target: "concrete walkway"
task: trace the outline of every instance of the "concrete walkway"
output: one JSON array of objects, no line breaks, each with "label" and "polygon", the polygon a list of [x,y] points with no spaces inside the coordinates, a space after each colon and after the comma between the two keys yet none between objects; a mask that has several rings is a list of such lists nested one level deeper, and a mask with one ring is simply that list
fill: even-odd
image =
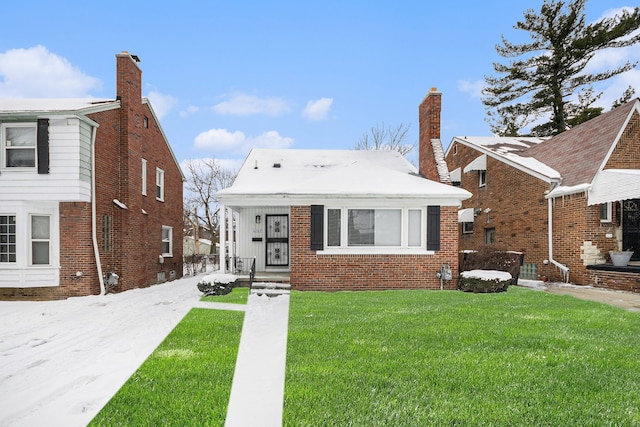
[{"label": "concrete walkway", "polygon": [[282,419],[288,326],[289,298],[287,294],[272,298],[251,293],[248,298],[234,374],[225,426],[230,427],[253,427],[282,426]]}]

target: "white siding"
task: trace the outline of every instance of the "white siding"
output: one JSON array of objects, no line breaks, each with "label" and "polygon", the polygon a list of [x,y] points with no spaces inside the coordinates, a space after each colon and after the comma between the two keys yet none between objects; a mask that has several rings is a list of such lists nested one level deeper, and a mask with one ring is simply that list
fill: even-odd
[{"label": "white siding", "polygon": [[90,126],[76,118],[50,118],[49,127],[49,174],[38,174],[36,169],[25,171],[14,171],[6,169],[0,171],[0,202],[21,200],[28,201],[90,201],[90,167],[90,139],[91,133]]},{"label": "white siding", "polygon": [[[236,225],[236,231],[237,235],[240,239],[236,245],[236,256],[243,258],[256,258],[256,271],[265,271],[266,257],[265,234],[265,215],[280,214],[285,214],[290,215],[289,207],[253,207],[251,208],[244,208],[239,210]],[[261,218],[260,224],[256,224],[255,218],[259,214]],[[261,241],[253,241],[253,238],[261,238]]]},{"label": "white siding", "polygon": [[[59,211],[57,202],[8,202],[0,205],[0,215],[16,215],[16,263],[0,263],[0,288],[60,286],[60,256]],[[33,214],[50,216],[50,266],[29,266],[30,252],[30,218]]]}]

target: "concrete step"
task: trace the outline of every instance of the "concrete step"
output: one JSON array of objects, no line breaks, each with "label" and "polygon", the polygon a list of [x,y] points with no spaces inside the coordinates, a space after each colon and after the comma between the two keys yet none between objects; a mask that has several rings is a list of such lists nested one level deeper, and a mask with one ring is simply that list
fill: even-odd
[{"label": "concrete step", "polygon": [[252,285],[252,289],[267,289],[272,290],[276,289],[281,290],[288,290],[292,289],[290,283],[262,282],[254,282]]},{"label": "concrete step", "polygon": [[289,295],[291,291],[284,289],[252,289],[250,294],[257,295],[265,295],[269,297],[273,297],[283,295]]}]

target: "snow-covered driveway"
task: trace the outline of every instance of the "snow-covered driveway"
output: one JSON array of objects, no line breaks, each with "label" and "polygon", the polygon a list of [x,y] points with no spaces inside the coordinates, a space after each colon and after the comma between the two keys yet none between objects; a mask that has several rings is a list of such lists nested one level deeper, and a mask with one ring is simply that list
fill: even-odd
[{"label": "snow-covered driveway", "polygon": [[109,400],[185,315],[198,301],[201,295],[196,286],[198,280],[196,276],[146,288],[102,296],[83,297],[51,302],[0,302],[0,426],[85,426]]}]

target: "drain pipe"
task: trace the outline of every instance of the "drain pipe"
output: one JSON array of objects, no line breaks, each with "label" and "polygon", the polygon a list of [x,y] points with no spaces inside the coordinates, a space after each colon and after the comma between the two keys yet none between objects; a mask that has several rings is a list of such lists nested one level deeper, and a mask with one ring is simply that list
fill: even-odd
[{"label": "drain pipe", "polygon": [[548,242],[549,262],[561,270],[563,277],[564,282],[567,283],[569,282],[569,268],[553,259],[553,207],[552,209],[553,199],[548,197]]},{"label": "drain pipe", "polygon": [[91,144],[91,148],[92,166],[91,171],[92,175],[91,186],[92,220],[92,240],[100,288],[100,296],[106,295],[103,275],[97,240],[96,197],[96,171],[95,150],[97,127],[95,124],[92,129]]}]

